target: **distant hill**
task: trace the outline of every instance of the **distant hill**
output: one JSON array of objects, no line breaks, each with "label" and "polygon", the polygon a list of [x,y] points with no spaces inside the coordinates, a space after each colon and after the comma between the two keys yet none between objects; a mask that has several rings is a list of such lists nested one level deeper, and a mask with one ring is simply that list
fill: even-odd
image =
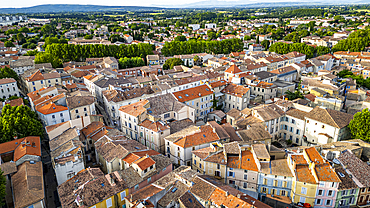
[{"label": "distant hill", "polygon": [[90,5],[67,4],[66,4],[48,4],[44,5],[40,5],[31,7],[15,8],[0,8],[0,14],[30,13],[49,13],[72,12],[86,12],[107,11],[142,11],[155,10],[162,9],[159,7],[154,7],[132,6],[112,6]]}]

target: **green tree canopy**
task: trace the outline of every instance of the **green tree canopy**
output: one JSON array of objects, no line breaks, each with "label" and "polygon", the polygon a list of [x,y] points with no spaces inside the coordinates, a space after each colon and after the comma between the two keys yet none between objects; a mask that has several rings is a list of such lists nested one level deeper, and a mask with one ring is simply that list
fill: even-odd
[{"label": "green tree canopy", "polygon": [[361,111],[355,114],[349,125],[349,128],[351,132],[352,136],[352,138],[356,139],[360,139],[369,142],[370,140],[370,113],[367,107]]},{"label": "green tree canopy", "polygon": [[0,68],[0,79],[7,78],[15,78],[13,79],[18,80],[18,76],[16,72],[10,68],[6,67],[2,68]]},{"label": "green tree canopy", "polygon": [[178,41],[186,41],[187,40],[185,36],[181,35],[181,36],[174,37],[176,38],[173,40]]},{"label": "green tree canopy", "polygon": [[5,205],[5,201],[6,189],[6,179],[4,175],[3,176],[3,172],[0,168],[0,206],[1,206]]},{"label": "green tree canopy", "polygon": [[25,106],[17,106],[13,107],[8,104],[3,107],[0,119],[0,143],[11,141],[16,135],[19,139],[28,136],[38,136],[42,137],[44,133],[43,127],[41,122],[39,121],[36,113],[32,111],[29,107]]},{"label": "green tree canopy", "polygon": [[7,41],[4,43],[4,47],[15,47],[15,46],[11,41]]},{"label": "green tree canopy", "polygon": [[183,65],[183,61],[179,58],[170,58],[169,60],[168,58],[163,66],[163,68],[164,70],[173,69],[174,66]]},{"label": "green tree canopy", "polygon": [[121,58],[118,60],[120,68],[124,69],[127,68],[137,67],[144,66],[145,64],[144,60],[142,58],[138,57],[131,57],[133,58],[123,57],[125,58]]}]

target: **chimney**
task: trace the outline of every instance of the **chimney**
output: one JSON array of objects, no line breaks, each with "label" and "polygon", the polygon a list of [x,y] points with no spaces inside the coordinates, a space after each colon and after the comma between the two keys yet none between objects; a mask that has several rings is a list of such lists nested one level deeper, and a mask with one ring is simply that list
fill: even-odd
[{"label": "chimney", "polygon": [[229,193],[227,190],[225,193],[226,197],[230,194]]},{"label": "chimney", "polygon": [[239,194],[237,194],[237,198],[239,198],[240,200],[241,195]]}]

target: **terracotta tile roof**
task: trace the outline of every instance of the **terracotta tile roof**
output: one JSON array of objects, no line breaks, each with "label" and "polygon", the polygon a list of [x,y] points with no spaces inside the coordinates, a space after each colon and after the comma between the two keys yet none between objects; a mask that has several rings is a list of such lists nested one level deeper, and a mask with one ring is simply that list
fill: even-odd
[{"label": "terracotta tile roof", "polygon": [[312,184],[316,184],[316,181],[310,170],[308,165],[297,165],[296,168],[295,172],[297,180],[298,181]]},{"label": "terracotta tile roof", "polygon": [[312,94],[307,94],[303,96],[305,97],[305,98],[313,102],[315,101],[316,96]]},{"label": "terracotta tile roof", "polygon": [[212,194],[216,188],[214,186],[198,177],[195,177],[193,181],[194,183],[190,190],[194,195],[205,201],[208,201]]},{"label": "terracotta tile roof", "polygon": [[54,113],[68,110],[68,108],[66,107],[57,105],[53,103],[50,103],[37,109],[37,111],[45,115]]},{"label": "terracotta tile roof", "polygon": [[343,167],[338,167],[334,169],[336,170],[335,171],[339,177],[340,181],[338,189],[340,190],[357,189],[358,187],[357,185]]},{"label": "terracotta tile roof", "polygon": [[23,138],[22,142],[20,143],[14,151],[14,161],[18,161],[21,158],[26,155],[33,155],[42,157],[41,156],[41,152],[40,137],[30,136],[31,137],[27,137]]},{"label": "terracotta tile roof", "polygon": [[297,71],[297,69],[292,66],[288,66],[281,68],[270,71],[270,73],[279,74],[283,74],[295,71]]},{"label": "terracotta tile roof", "polygon": [[44,80],[44,78],[40,70],[37,71],[29,77],[25,79],[29,82],[41,80]]},{"label": "terracotta tile roof", "polygon": [[242,72],[235,64],[233,65],[232,65],[226,70],[224,71],[227,73],[237,74]]},{"label": "terracotta tile roof", "polygon": [[243,150],[241,154],[241,158],[240,160],[238,156],[229,156],[227,159],[227,165],[228,167],[241,169],[254,171],[258,171],[258,168],[253,155],[251,151],[249,150]]},{"label": "terracotta tile roof", "polygon": [[27,161],[18,166],[18,171],[11,177],[13,186],[14,207],[27,207],[44,199],[44,188],[43,175],[42,162],[36,162],[34,165]]},{"label": "terracotta tile roof", "polygon": [[343,128],[349,125],[350,121],[354,118],[352,114],[345,113],[338,111],[330,109],[324,109],[320,107],[316,107],[308,113],[306,117],[309,118],[313,119],[320,122],[324,123],[337,128]]},{"label": "terracotta tile roof", "polygon": [[179,200],[184,207],[185,208],[204,208],[202,204],[191,194],[191,192],[187,191],[189,192],[187,192],[180,197]]},{"label": "terracotta tile roof", "polygon": [[133,163],[138,165],[142,170],[144,170],[148,168],[156,163],[151,157],[143,157],[139,159],[133,162]]},{"label": "terracotta tile roof", "polygon": [[17,167],[15,163],[16,162],[11,161],[10,162],[6,162],[1,164],[0,166],[0,170],[3,171],[3,175],[7,175],[9,174],[16,173],[17,171]]},{"label": "terracotta tile roof", "polygon": [[227,85],[227,82],[224,80],[220,80],[218,81],[209,83],[209,85],[212,87],[210,88],[214,88]]},{"label": "terracotta tile roof", "polygon": [[212,142],[220,140],[220,139],[217,134],[213,131],[213,128],[209,125],[205,125],[200,127],[199,126],[199,131],[195,132],[191,132],[190,134],[186,134],[176,139],[175,138],[174,144],[179,146],[183,148],[186,148],[198,145]]},{"label": "terracotta tile roof", "polygon": [[81,130],[82,134],[86,136],[87,137],[93,133],[101,129],[105,126],[103,122],[91,122],[90,124],[82,129]]},{"label": "terracotta tile roof", "polygon": [[140,151],[128,154],[125,158],[121,159],[124,161],[129,164],[130,164],[139,159],[142,157],[146,156],[147,155],[151,156],[153,155],[157,155],[161,154],[154,150],[148,150],[146,151]]},{"label": "terracotta tile roof", "polygon": [[95,99],[93,96],[75,96],[71,97],[67,97],[66,102],[67,100],[67,105],[70,111],[71,110],[75,108],[84,106],[91,105],[94,103]]},{"label": "terracotta tile roof", "polygon": [[261,172],[267,174],[277,175],[282,176],[292,177],[295,175],[293,175],[291,170],[290,167],[289,167],[286,159],[281,159],[277,160],[273,160],[269,162],[267,162],[261,163]]},{"label": "terracotta tile roof", "polygon": [[163,131],[170,128],[168,125],[160,121],[153,122],[148,119],[145,120],[141,123],[138,125],[141,126],[152,131],[157,132]]},{"label": "terracotta tile roof", "polygon": [[256,87],[267,88],[271,88],[274,84],[262,81],[260,82],[256,85]]},{"label": "terracotta tile roof", "polygon": [[224,88],[221,92],[224,93],[231,95],[236,96],[241,98],[242,97],[246,94],[248,93],[249,89],[249,88],[239,85],[233,84],[229,84],[228,86]]},{"label": "terracotta tile roof", "polygon": [[118,109],[123,112],[136,117],[146,112],[147,108],[145,107],[144,106],[150,102],[147,100],[143,100],[129,105],[123,106],[122,106]]},{"label": "terracotta tile roof", "polygon": [[305,116],[309,113],[298,109],[292,108],[290,109],[286,112],[286,115],[288,115],[292,117],[297,118],[304,121],[305,120]]},{"label": "terracotta tile roof", "polygon": [[345,167],[345,169],[351,173],[352,177],[355,177],[359,183],[356,184],[358,184],[360,188],[365,187],[370,187],[370,166],[365,162],[364,162],[355,155],[350,151],[346,150],[342,152],[338,158],[338,160],[343,164],[341,165]]},{"label": "terracotta tile roof", "polygon": [[193,154],[202,159],[203,160],[207,158],[211,153],[215,152],[215,150],[211,147],[208,147],[204,148],[192,151],[192,155]]},{"label": "terracotta tile roof", "polygon": [[12,100],[8,101],[5,101],[5,104],[8,104],[13,107],[18,106],[24,105],[23,98],[20,98]]},{"label": "terracotta tile roof", "polygon": [[12,83],[16,83],[16,80],[12,78],[2,78],[4,79],[0,79],[0,85]]},{"label": "terracotta tile roof", "polygon": [[213,94],[212,90],[206,85],[202,85],[195,87],[180,91],[174,92],[173,94],[176,98],[177,100],[181,102],[185,102],[198,98],[209,95]]},{"label": "terracotta tile roof", "polygon": [[303,155],[291,155],[291,157],[295,164],[307,164],[307,162],[304,157]]},{"label": "terracotta tile roof", "polygon": [[315,171],[319,181],[330,182],[341,182],[341,181],[338,176],[335,172],[334,170],[328,162],[326,162],[326,163],[318,165],[315,165]]},{"label": "terracotta tile roof", "polygon": [[303,150],[305,151],[307,155],[310,160],[310,162],[318,164],[324,164],[325,161],[324,160],[318,152],[315,147],[311,147]]},{"label": "terracotta tile roof", "polygon": [[152,196],[164,190],[164,189],[157,186],[151,185],[150,185],[146,187],[142,189],[141,189],[135,193],[130,195],[126,196],[126,198],[129,202],[134,204],[138,201],[144,200],[147,199]]}]

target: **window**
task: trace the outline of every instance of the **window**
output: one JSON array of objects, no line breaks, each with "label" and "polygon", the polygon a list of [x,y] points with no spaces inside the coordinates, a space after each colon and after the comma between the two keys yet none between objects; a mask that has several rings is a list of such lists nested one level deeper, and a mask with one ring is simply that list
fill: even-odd
[{"label": "window", "polygon": [[262,189],[263,194],[264,193],[268,192],[267,191],[267,190],[264,186]]},{"label": "window", "polygon": [[346,196],[347,194],[347,190],[343,190],[345,191],[342,191],[342,196]]},{"label": "window", "polygon": [[340,200],[339,203],[340,206],[344,206],[346,204],[346,200]]},{"label": "window", "polygon": [[285,190],[281,190],[281,196],[285,196],[286,195],[286,191]]},{"label": "window", "polygon": [[287,183],[288,182],[284,181],[283,180],[282,187],[287,187]]},{"label": "window", "polygon": [[68,179],[72,178],[75,174],[74,172],[67,174],[67,179]]},{"label": "window", "polygon": [[350,192],[350,194],[355,194],[356,193],[356,189],[351,189]]},{"label": "window", "polygon": [[316,199],[315,205],[316,204],[317,205],[321,205],[322,201],[321,199]]},{"label": "window", "polygon": [[164,114],[164,118],[166,118],[170,117],[170,113],[166,113],[168,114]]},{"label": "window", "polygon": [[199,164],[199,167],[202,168],[202,164]]},{"label": "window", "polygon": [[110,197],[108,200],[107,198],[106,204],[108,208],[111,207],[112,207],[112,200]]},{"label": "window", "polygon": [[325,205],[328,206],[332,205],[331,204],[331,200],[326,200],[326,201]]},{"label": "window", "polygon": [[300,197],[300,198],[299,202],[304,203],[305,203],[305,197]]},{"label": "window", "polygon": [[246,189],[247,187],[247,183],[245,181],[243,184],[243,188]]},{"label": "window", "polygon": [[328,191],[328,196],[332,196],[333,195],[333,191],[331,190]]},{"label": "window", "polygon": [[336,183],[335,185],[335,182],[332,182],[331,185],[331,187],[335,187]]},{"label": "window", "polygon": [[295,124],[295,120],[293,118],[291,121],[292,124]]},{"label": "window", "polygon": [[323,190],[318,190],[318,195],[321,196],[323,195]]},{"label": "window", "polygon": [[300,135],[298,134],[300,134],[300,130],[298,128],[296,131],[296,134]]},{"label": "window", "polygon": [[124,191],[120,193],[120,196],[122,202],[126,196],[126,192]]},{"label": "window", "polygon": [[55,119],[55,115],[52,115],[52,118]]},{"label": "window", "polygon": [[349,200],[349,204],[354,204],[355,202],[355,198],[353,197],[352,196]]},{"label": "window", "polygon": [[78,113],[78,109],[77,110],[76,108],[75,113]]},{"label": "window", "polygon": [[229,173],[228,176],[231,177],[235,177],[235,173],[233,172],[227,172]]},{"label": "window", "polygon": [[263,185],[267,185],[267,179],[263,179]]},{"label": "window", "polygon": [[134,189],[137,190],[139,189],[139,185],[135,185]]},{"label": "window", "polygon": [[60,117],[63,117],[63,113],[60,113]]},{"label": "window", "polygon": [[244,175],[244,180],[247,180],[248,179],[248,175]]},{"label": "window", "polygon": [[273,181],[273,186],[278,186],[278,181],[276,180]]},{"label": "window", "polygon": [[303,187],[301,189],[301,194],[307,194],[307,188]]},{"label": "window", "polygon": [[87,111],[87,109],[88,108],[84,107],[84,111]]},{"label": "window", "polygon": [[324,182],[319,182],[319,187],[324,187],[325,183],[324,185]]},{"label": "window", "polygon": [[196,160],[194,160],[194,165],[196,165]]},{"label": "window", "polygon": [[220,169],[220,164],[217,164],[217,169]]}]

